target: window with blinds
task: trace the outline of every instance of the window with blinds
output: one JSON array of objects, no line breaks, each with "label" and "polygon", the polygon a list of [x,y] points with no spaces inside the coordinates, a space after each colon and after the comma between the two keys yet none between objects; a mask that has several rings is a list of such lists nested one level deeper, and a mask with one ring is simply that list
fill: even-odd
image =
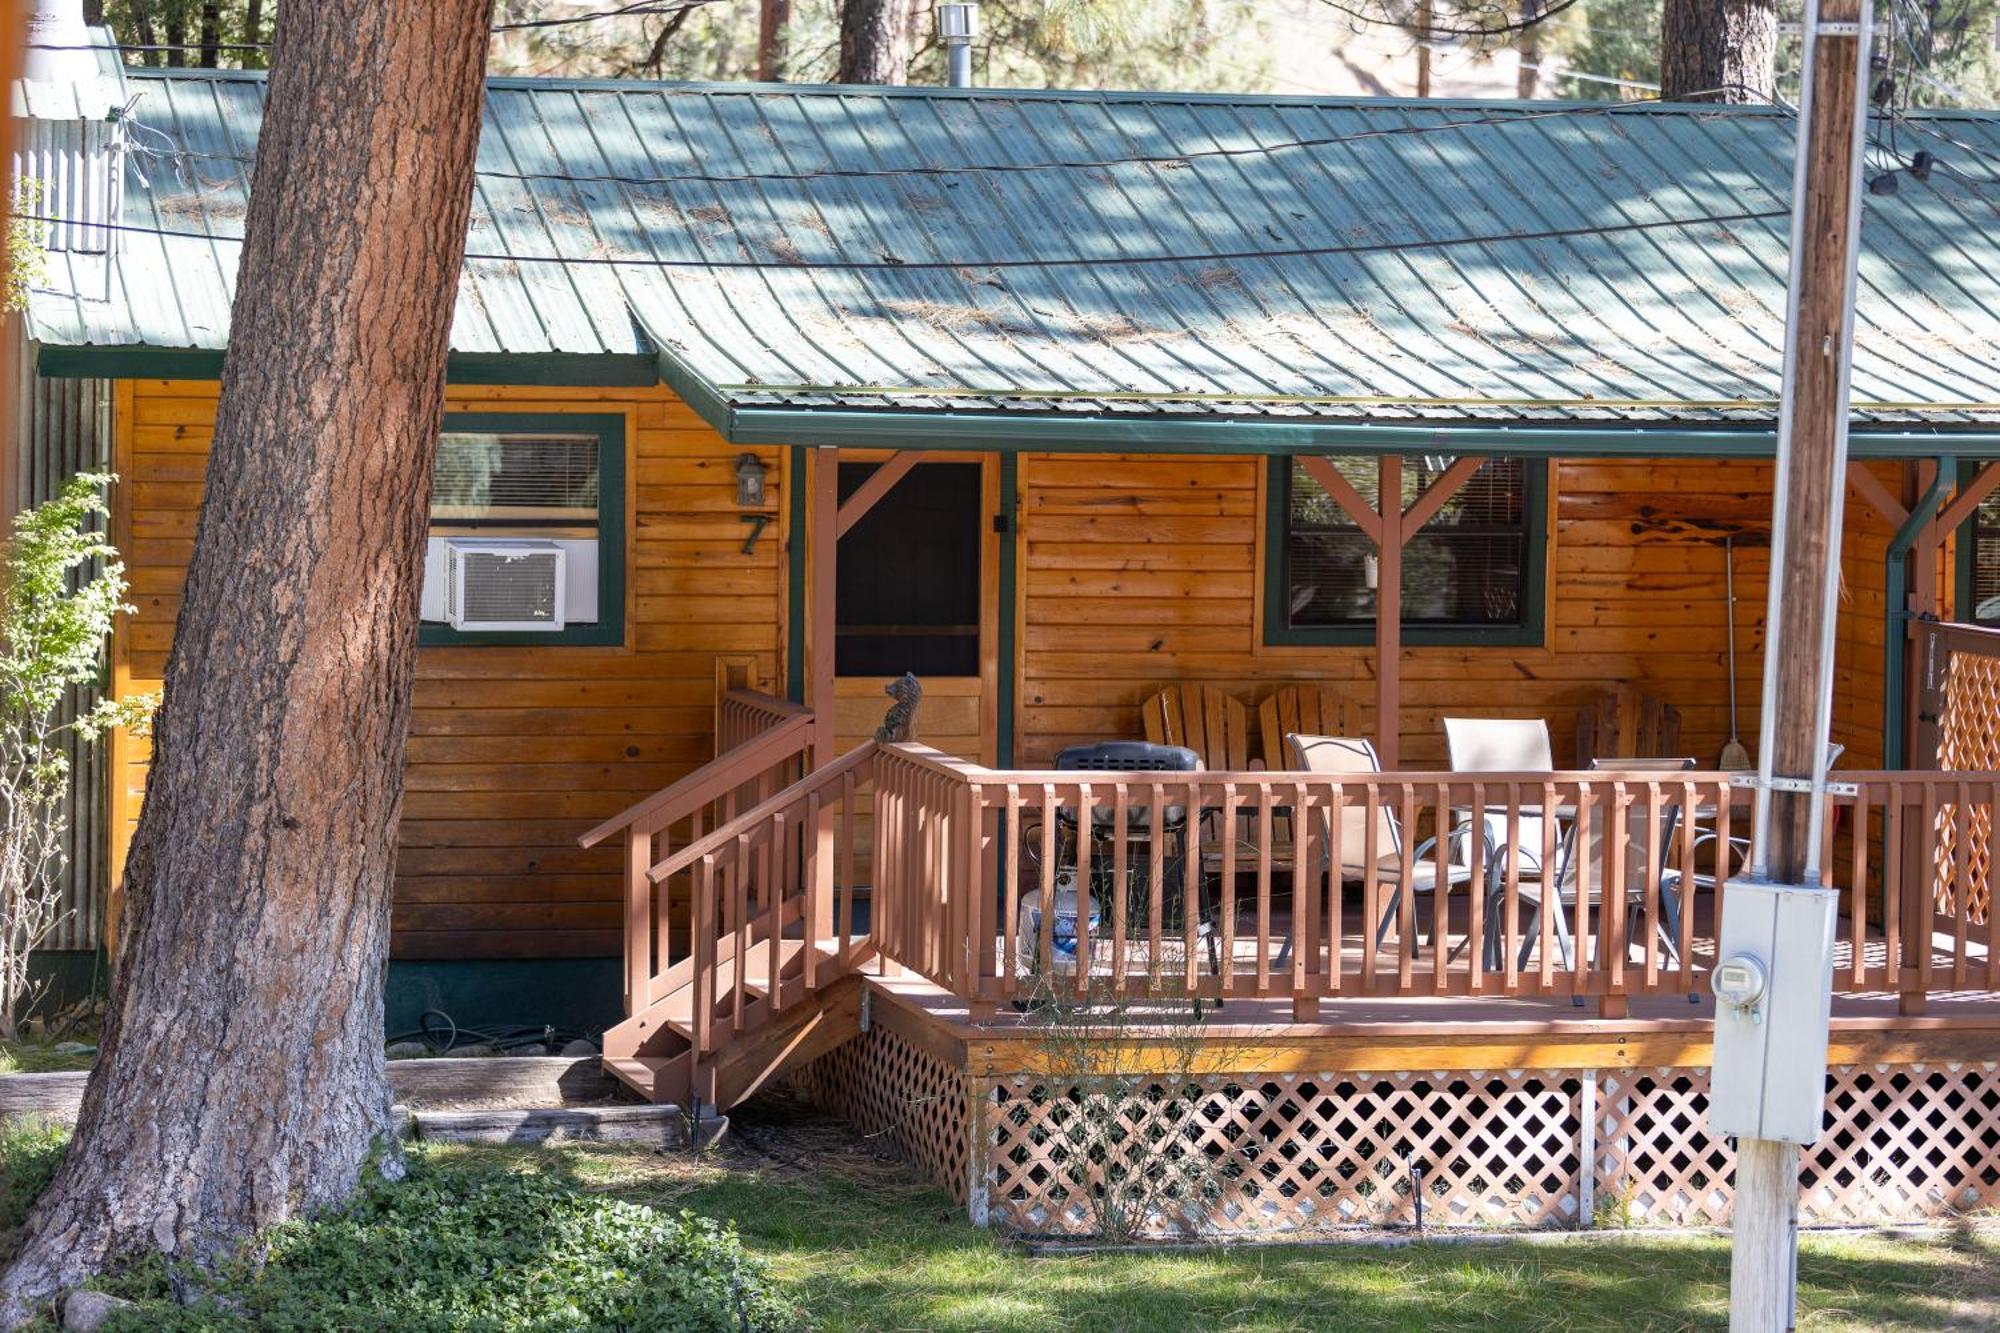
[{"label": "window with blinds", "polygon": [[[1401,613],[1405,626],[1438,632],[1439,639],[1512,630],[1530,634],[1538,630],[1542,529],[1541,494],[1543,463],[1497,457],[1486,462],[1404,546]],[[1379,586],[1378,562],[1372,543],[1297,460],[1284,458],[1274,470],[1273,504],[1281,509],[1282,529],[1272,565],[1276,583],[1269,609],[1273,626],[1306,642],[1352,637],[1340,631],[1372,633]],[[1402,470],[1402,506],[1407,509],[1454,461],[1451,457],[1406,458]],[[1333,459],[1341,473],[1372,506],[1379,508],[1379,469],[1372,456]]]},{"label": "window with blinds", "polygon": [[438,438],[420,607],[420,643],[431,646],[619,645],[626,642],[626,423],[623,416],[604,412],[447,412]]},{"label": "window with blinds", "polygon": [[433,523],[455,529],[529,529],[596,530],[600,507],[600,441],[596,435],[512,434],[449,432],[441,435],[435,468],[431,512]]}]

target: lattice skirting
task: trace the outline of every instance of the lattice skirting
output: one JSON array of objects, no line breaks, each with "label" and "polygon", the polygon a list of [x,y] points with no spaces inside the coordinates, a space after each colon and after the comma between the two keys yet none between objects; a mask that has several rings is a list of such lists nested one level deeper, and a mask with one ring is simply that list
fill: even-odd
[{"label": "lattice skirting", "polygon": [[[1824,1131],[1801,1162],[1801,1223],[1827,1225],[1932,1221],[2000,1206],[2000,1065],[1987,1063],[1841,1067],[1829,1071]],[[1708,1080],[1706,1070],[1611,1071],[1600,1075],[1595,1187],[1601,1214],[1625,1223],[1682,1226],[1722,1224],[1729,1218],[1734,1152],[1729,1141],[1709,1135],[1704,1126]]]},{"label": "lattice skirting", "polygon": [[[1418,1225],[1457,1228],[1726,1225],[1734,1149],[1705,1131],[1707,1071],[1679,1069],[1233,1075],[1170,1080],[1123,1075],[1053,1086],[1030,1075],[973,1078],[880,1026],[805,1069],[797,1081],[819,1105],[893,1141],[953,1196],[990,1224],[1023,1235],[1285,1236]],[[1825,1130],[1801,1168],[1801,1221],[1808,1225],[1926,1223],[2000,1206],[2000,1064],[1837,1067],[1829,1073]]]},{"label": "lattice skirting", "polygon": [[846,1119],[865,1134],[886,1136],[961,1204],[967,1203],[974,1108],[967,1075],[879,1024],[792,1075],[793,1086],[820,1108]]}]

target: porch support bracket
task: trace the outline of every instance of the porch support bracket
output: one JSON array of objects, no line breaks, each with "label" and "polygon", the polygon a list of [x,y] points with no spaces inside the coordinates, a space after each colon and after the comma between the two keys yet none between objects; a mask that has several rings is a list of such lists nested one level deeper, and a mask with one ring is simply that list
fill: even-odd
[{"label": "porch support bracket", "polygon": [[1378,560],[1375,634],[1377,687],[1376,748],[1383,768],[1394,771],[1399,765],[1402,552],[1411,535],[1432,519],[1483,465],[1484,457],[1465,456],[1455,459],[1405,510],[1400,504],[1402,456],[1388,453],[1377,457],[1379,508],[1370,505],[1328,456],[1300,454],[1294,457],[1376,547]]}]

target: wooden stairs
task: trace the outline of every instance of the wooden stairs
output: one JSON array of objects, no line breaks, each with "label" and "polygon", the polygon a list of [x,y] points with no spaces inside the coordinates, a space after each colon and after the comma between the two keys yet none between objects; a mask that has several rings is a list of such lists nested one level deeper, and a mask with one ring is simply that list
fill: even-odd
[{"label": "wooden stairs", "polygon": [[[838,969],[832,944],[809,946],[800,939],[779,940],[777,976],[772,978],[772,950],[763,939],[752,943],[739,970],[732,938],[722,939],[715,966],[709,1052],[697,1054],[696,991],[693,968],[683,961],[655,981],[656,1000],[604,1033],[603,1064],[607,1072],[651,1102],[727,1110],[789,1072],[860,1034],[862,981],[855,972],[827,981]],[[817,988],[807,992],[803,979],[806,948],[816,949]],[[773,992],[780,1000],[773,1014]]]}]

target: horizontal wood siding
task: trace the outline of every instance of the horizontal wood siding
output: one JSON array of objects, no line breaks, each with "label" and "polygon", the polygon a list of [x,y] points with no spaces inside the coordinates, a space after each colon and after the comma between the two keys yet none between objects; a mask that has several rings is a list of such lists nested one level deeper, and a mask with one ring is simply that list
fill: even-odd
[{"label": "horizontal wood siding", "polygon": [[[1066,743],[1140,734],[1139,703],[1164,682],[1182,678],[1216,682],[1252,705],[1285,680],[1318,680],[1344,685],[1373,733],[1373,648],[1273,647],[1261,642],[1262,461],[1248,458],[1106,458],[1029,456],[1021,462],[1023,623],[1018,754],[1024,765],[1045,762]],[[1737,536],[1739,684],[1744,740],[1755,748],[1768,559],[1770,468],[1764,464],[1632,459],[1552,464],[1552,544],[1545,642],[1535,648],[1407,648],[1403,657],[1402,754],[1410,768],[1444,764],[1441,718],[1456,713],[1546,717],[1562,763],[1574,752],[1575,711],[1601,689],[1628,681],[1675,704],[1684,714],[1683,749],[1712,763],[1729,731],[1722,537]],[[1879,756],[1882,559],[1888,528],[1858,502],[1845,556],[1836,734],[1865,763]]]},{"label": "horizontal wood siding", "polygon": [[[765,683],[777,680],[784,613],[783,450],[758,450],[772,473],[764,511],[775,520],[748,555],[740,550],[750,531],[734,501],[733,448],[663,389],[452,389],[450,411],[623,412],[629,420],[627,630],[625,647],[424,648],[416,687],[392,942],[394,955],[407,958],[609,956],[620,952],[619,848],[576,849],[575,835],[710,758],[717,656],[752,657]],[[121,626],[114,653],[121,690],[158,687],[192,542],[218,391],[213,383],[144,381],[120,386],[118,525],[131,570],[137,613]],[[146,747],[125,740],[114,798],[115,866],[121,866],[145,782]]]}]

